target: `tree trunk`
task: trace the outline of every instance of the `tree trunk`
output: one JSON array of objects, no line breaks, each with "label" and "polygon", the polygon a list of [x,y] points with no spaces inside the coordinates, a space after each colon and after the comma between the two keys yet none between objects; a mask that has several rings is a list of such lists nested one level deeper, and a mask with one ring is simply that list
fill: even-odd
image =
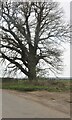
[{"label": "tree trunk", "polygon": [[30,81],[36,80],[36,65],[35,67],[32,63],[29,69],[29,76],[28,77]]},{"label": "tree trunk", "polygon": [[29,45],[29,51],[30,51],[28,59],[28,63],[29,69],[28,68],[29,73],[29,77],[28,75],[29,80],[32,80],[30,81],[35,80],[36,80],[36,60],[35,56],[36,54],[32,46],[33,45]]},{"label": "tree trunk", "polygon": [[29,77],[28,75],[29,80],[32,80],[30,81],[35,80],[36,80],[36,68],[35,59],[32,57],[29,61]]}]

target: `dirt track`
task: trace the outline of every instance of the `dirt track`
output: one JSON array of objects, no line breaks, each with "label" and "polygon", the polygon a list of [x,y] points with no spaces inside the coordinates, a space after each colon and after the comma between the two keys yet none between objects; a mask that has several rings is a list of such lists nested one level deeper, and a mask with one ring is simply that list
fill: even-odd
[{"label": "dirt track", "polygon": [[51,92],[44,91],[38,92],[40,91],[32,92],[20,92],[7,90],[3,90],[2,102],[3,106],[2,116],[5,117],[14,118],[12,117],[19,118],[31,118],[29,117],[34,118],[69,118],[70,116],[70,95],[69,93],[65,93]]}]

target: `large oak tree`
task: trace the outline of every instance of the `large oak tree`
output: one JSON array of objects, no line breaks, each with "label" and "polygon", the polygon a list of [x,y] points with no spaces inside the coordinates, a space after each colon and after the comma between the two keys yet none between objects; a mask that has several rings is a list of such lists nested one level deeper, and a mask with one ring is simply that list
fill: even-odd
[{"label": "large oak tree", "polygon": [[69,29],[67,25],[64,21],[63,18],[63,14],[62,10],[57,2],[53,2],[52,0],[48,0],[48,2],[15,2],[9,3],[11,2],[2,3],[2,9],[0,29],[3,31],[0,34],[1,46],[0,44],[1,49],[0,54],[1,52],[2,58],[3,60],[7,60],[8,62],[7,68],[8,68],[12,71],[16,71],[21,70],[30,80],[35,79],[36,79],[37,75],[39,75],[42,71],[46,72],[46,70],[50,70],[54,73],[58,72],[62,70],[62,61],[61,57],[62,53],[62,43],[67,41],[69,37]]}]

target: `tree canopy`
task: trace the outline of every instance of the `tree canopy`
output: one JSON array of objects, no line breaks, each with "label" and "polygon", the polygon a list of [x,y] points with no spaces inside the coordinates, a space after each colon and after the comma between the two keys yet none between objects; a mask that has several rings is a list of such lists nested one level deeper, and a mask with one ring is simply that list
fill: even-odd
[{"label": "tree canopy", "polygon": [[2,32],[0,32],[0,39],[1,43],[0,44],[1,50],[0,52],[2,56],[2,60],[6,60],[8,61],[8,65],[6,67],[8,71],[8,69],[12,72],[16,72],[19,70],[25,74],[30,80],[35,79],[36,79],[37,76],[42,75],[39,73],[49,74],[49,71],[53,72],[55,75],[55,73],[59,73],[62,69],[62,58],[61,60],[62,52],[63,52],[61,47],[63,42],[66,42],[69,38],[69,26],[65,22],[63,19],[63,12],[61,7],[60,9],[59,3],[55,2],[51,1],[53,0],[48,0],[48,2],[8,2],[2,3],[2,14],[0,17],[1,17],[0,30],[2,30]]}]

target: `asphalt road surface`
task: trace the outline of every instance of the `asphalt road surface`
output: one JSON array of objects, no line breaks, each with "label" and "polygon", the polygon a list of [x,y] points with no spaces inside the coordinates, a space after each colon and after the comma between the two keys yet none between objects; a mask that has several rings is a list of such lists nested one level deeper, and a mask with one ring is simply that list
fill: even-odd
[{"label": "asphalt road surface", "polygon": [[23,97],[18,96],[15,94],[10,93],[6,91],[3,91],[2,94],[2,118],[67,118],[71,117],[67,114],[60,111],[55,110],[47,106],[45,106],[37,102],[30,100],[26,99]]}]

